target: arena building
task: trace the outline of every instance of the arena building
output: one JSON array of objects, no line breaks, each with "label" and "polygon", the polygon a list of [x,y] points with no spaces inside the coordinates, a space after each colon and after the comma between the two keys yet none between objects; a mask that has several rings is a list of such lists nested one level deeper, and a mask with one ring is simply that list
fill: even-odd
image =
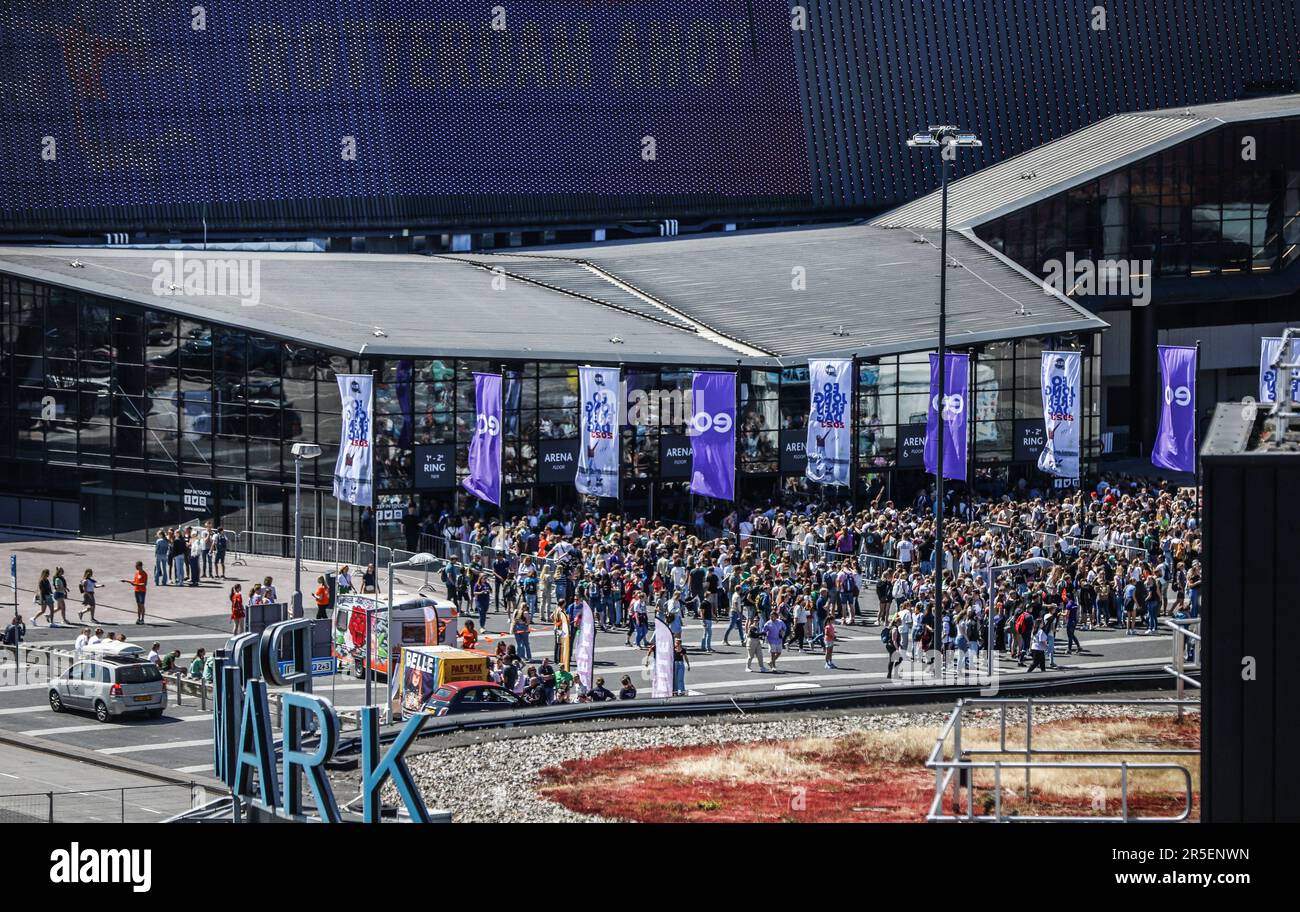
[{"label": "arena building", "polygon": [[[585,363],[621,366],[629,395],[654,398],[651,419],[622,427],[623,509],[663,517],[687,517],[690,444],[670,394],[689,388],[693,368],[736,369],[740,375],[739,481],[742,498],[761,501],[802,483],[809,357],[852,356],[858,368],[853,414],[857,452],[852,496],[911,495],[926,482],[921,469],[929,380],[928,355],[937,343],[939,255],[934,234],[856,224],[553,248],[542,254],[400,255],[15,247],[0,248],[0,319],[3,329],[0,523],[73,529],[83,534],[144,540],[159,526],[212,517],[235,529],[290,529],[294,442],[319,441],[326,453],[304,469],[308,531],[333,532],[331,479],[341,420],[335,373],[374,371],[377,377],[377,466],[381,535],[398,535],[402,515],[476,506],[460,489],[473,420],[473,370],[505,372],[504,508],[511,512],[549,503],[572,503],[578,427],[576,367]],[[978,240],[953,234],[948,252],[949,346],[972,354],[970,468],[973,485],[1002,485],[1032,474],[1042,431],[1039,354],[1045,347],[1083,350],[1084,462],[1099,457],[1099,332],[1106,324]],[[345,506],[341,532],[359,535],[365,518]]]}]

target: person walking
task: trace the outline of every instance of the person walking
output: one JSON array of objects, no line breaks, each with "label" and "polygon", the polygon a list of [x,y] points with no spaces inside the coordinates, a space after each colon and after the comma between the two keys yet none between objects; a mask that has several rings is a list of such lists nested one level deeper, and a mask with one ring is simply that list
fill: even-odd
[{"label": "person walking", "polygon": [[229,594],[229,599],[231,606],[230,618],[232,635],[238,634],[243,630],[245,614],[245,607],[241,584],[236,583],[232,588]]},{"label": "person walking", "polygon": [[145,625],[145,606],[149,575],[143,570],[143,561],[136,561],[135,566],[135,572],[131,580],[123,579],[120,582],[132,584],[137,613],[136,625]]},{"label": "person walking", "polygon": [[154,581],[154,586],[167,585],[169,576],[169,555],[170,547],[165,530],[159,528],[154,545],[155,558]]},{"label": "person walking", "polygon": [[82,603],[83,607],[78,614],[80,621],[87,613],[92,624],[96,623],[95,613],[96,607],[96,591],[99,585],[93,575],[93,569],[88,568],[83,572],[83,577],[79,584],[79,590],[82,596]]},{"label": "person walking", "polygon": [[746,671],[753,672],[753,661],[757,660],[759,673],[766,673],[763,657],[763,648],[765,637],[763,626],[757,613],[748,620],[746,632],[747,652]]},{"label": "person walking", "polygon": [[788,626],[781,618],[780,612],[774,609],[771,613],[769,619],[762,627],[767,640],[770,656],[769,661],[773,673],[777,673],[777,662],[783,650],[783,647],[788,630]]},{"label": "person walking", "polygon": [[1035,623],[1031,639],[1030,651],[1031,657],[1031,665],[1026,673],[1030,673],[1036,669],[1046,672],[1046,657],[1048,646],[1048,636],[1040,623]]},{"label": "person walking", "polygon": [[473,588],[474,599],[479,621],[478,625],[480,629],[486,632],[487,618],[492,602],[492,587],[485,572],[479,572],[475,578]]},{"label": "person walking", "polygon": [[316,619],[327,619],[331,601],[329,589],[325,576],[322,575],[317,577],[317,585],[313,593],[313,597],[317,608]]},{"label": "person walking", "polygon": [[887,679],[892,679],[896,668],[901,664],[902,645],[899,616],[895,615],[888,625],[882,628],[881,635],[881,640],[887,654]]},{"label": "person walking", "polygon": [[730,602],[729,623],[724,635],[724,645],[730,646],[729,636],[733,629],[737,632],[742,645],[746,637],[744,618],[744,608],[740,597],[733,592]]},{"label": "person walking", "polygon": [[34,601],[37,607],[37,612],[33,617],[33,625],[37,625],[38,621],[48,612],[49,616],[49,626],[54,627],[54,607],[53,588],[50,579],[50,569],[43,569],[39,577]]},{"label": "person walking", "polygon": [[63,625],[68,625],[66,614],[66,603],[68,592],[68,583],[62,567],[57,567],[51,580],[52,592],[55,604],[51,610],[51,622],[55,610],[58,611]]}]

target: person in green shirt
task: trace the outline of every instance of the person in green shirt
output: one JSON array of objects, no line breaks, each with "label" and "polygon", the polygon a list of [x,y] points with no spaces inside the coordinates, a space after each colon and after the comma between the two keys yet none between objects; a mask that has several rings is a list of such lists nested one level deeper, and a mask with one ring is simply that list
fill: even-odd
[{"label": "person in green shirt", "polygon": [[191,663],[188,670],[188,675],[193,678],[203,678],[206,665],[206,652],[204,648],[200,647],[197,651],[195,658]]}]

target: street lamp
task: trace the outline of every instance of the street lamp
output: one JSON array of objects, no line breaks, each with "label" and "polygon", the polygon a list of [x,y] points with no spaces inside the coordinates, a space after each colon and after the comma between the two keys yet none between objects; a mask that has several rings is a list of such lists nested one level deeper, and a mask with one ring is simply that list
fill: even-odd
[{"label": "street lamp", "polygon": [[301,561],[302,545],[301,522],[301,468],[303,461],[319,457],[323,449],[316,443],[296,443],[291,448],[295,466],[295,516],[294,520],[295,536],[295,547],[294,558],[295,562],[293,603],[291,613],[294,618],[303,617],[301,582]]},{"label": "street lamp", "polygon": [[[388,594],[386,610],[386,620],[388,655],[389,698],[386,699],[385,724],[392,724],[392,715],[391,682],[396,671],[394,664],[395,654],[392,621],[392,612],[394,599],[393,570],[424,567],[437,562],[438,558],[427,552],[421,552],[404,561],[390,562],[388,572]],[[368,670],[367,675],[367,705],[370,705],[370,678]]]},{"label": "street lamp", "polygon": [[[926,132],[914,134],[906,143],[911,148],[936,148],[940,150],[941,166],[940,289],[938,339],[938,391],[940,405],[946,400],[946,281],[947,259],[948,178],[950,162],[955,158],[957,148],[981,148],[982,142],[973,134],[951,125],[929,126]],[[942,635],[942,577],[946,554],[943,525],[944,517],[944,448],[940,440],[937,450],[936,479],[936,543],[934,611],[937,637]]]},{"label": "street lamp", "polygon": [[993,588],[994,574],[1009,570],[1042,570],[1054,566],[1054,562],[1047,558],[1041,557],[1032,557],[1020,562],[986,568],[988,583],[988,601],[986,612],[988,635],[987,664],[990,677],[993,673],[994,636],[993,613],[993,605],[994,595]]}]

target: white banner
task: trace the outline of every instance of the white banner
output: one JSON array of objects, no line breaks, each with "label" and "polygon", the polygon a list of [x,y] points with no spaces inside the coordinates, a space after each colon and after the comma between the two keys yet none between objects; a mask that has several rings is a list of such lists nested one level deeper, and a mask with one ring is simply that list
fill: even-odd
[{"label": "white banner", "polygon": [[[1259,401],[1263,403],[1271,403],[1276,401],[1276,373],[1271,366],[1281,347],[1282,337],[1261,337],[1260,369],[1260,382]],[[1293,370],[1291,374],[1291,395],[1293,400],[1300,399],[1300,370]],[[1293,363],[1300,359],[1300,340],[1293,340],[1289,360]]]},{"label": "white banner", "polygon": [[618,368],[592,367],[580,367],[579,371],[580,385],[580,446],[575,485],[578,492],[594,496],[618,498],[619,494],[619,426],[620,378]]},{"label": "white banner", "polygon": [[807,426],[805,475],[809,480],[823,484],[848,486],[850,482],[851,449],[850,410],[853,388],[852,359],[809,360],[810,408]]},{"label": "white banner", "polygon": [[341,501],[363,506],[373,506],[373,391],[371,375],[351,375],[341,374],[337,377],[343,409],[342,414],[343,426],[334,478],[334,496]]},{"label": "white banner", "polygon": [[1065,478],[1078,478],[1080,473],[1081,373],[1081,357],[1079,352],[1058,352],[1044,351],[1042,355],[1041,367],[1042,397],[1046,433],[1044,446],[1038,458],[1038,468],[1047,474]]},{"label": "white banner", "polygon": [[674,655],[673,654],[673,634],[667,624],[659,618],[655,618],[654,663],[652,683],[652,698],[667,698],[672,696]]},{"label": "white banner", "polygon": [[577,678],[589,692],[594,686],[594,655],[595,625],[594,614],[589,603],[584,599],[581,605],[581,618],[579,632],[577,659]]}]

